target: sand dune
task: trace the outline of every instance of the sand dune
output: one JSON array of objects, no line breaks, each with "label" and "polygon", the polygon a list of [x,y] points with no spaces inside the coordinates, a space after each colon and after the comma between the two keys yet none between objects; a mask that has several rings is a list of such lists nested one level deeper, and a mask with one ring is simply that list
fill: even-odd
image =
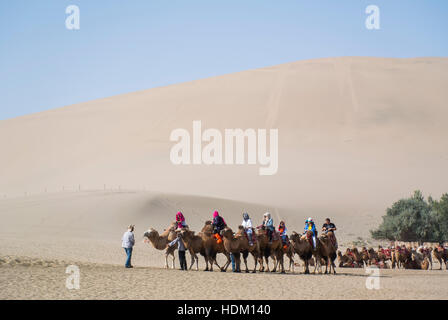
[{"label": "sand dune", "polygon": [[[126,94],[29,115],[0,122],[0,146],[2,153],[0,160],[0,193],[9,196],[66,190],[109,188],[145,189],[163,192],[218,197],[256,203],[261,202],[303,211],[314,210],[377,213],[396,199],[420,188],[436,197],[446,190],[448,155],[446,119],[448,115],[447,103],[448,58],[398,59],[348,57],[302,61]],[[174,166],[169,160],[169,151],[173,144],[169,140],[170,132],[177,127],[191,129],[193,120],[201,120],[205,128],[279,128],[279,169],[276,175],[267,177],[257,176],[258,166]]]}]

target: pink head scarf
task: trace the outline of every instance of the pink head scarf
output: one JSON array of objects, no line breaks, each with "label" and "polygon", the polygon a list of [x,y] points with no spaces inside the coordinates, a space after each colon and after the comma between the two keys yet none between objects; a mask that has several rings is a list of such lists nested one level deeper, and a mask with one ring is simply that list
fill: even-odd
[{"label": "pink head scarf", "polygon": [[[219,215],[218,211],[214,211],[213,216],[213,218],[215,218],[219,216]],[[226,224],[224,218],[221,217],[221,218],[224,223],[225,224]]]},{"label": "pink head scarf", "polygon": [[185,219],[182,213],[182,212],[179,211],[176,215],[176,221],[181,222],[185,221]]}]

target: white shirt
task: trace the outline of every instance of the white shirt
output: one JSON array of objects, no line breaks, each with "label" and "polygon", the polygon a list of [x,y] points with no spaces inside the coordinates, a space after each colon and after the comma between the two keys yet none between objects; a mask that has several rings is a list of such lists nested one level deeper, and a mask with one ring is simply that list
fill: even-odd
[{"label": "white shirt", "polygon": [[252,228],[252,224],[251,219],[246,219],[248,220],[243,220],[242,225],[244,228],[245,229],[250,229]]},{"label": "white shirt", "polygon": [[129,231],[127,231],[123,234],[122,241],[122,247],[125,248],[131,248],[133,247],[135,243],[134,236],[133,232]]}]

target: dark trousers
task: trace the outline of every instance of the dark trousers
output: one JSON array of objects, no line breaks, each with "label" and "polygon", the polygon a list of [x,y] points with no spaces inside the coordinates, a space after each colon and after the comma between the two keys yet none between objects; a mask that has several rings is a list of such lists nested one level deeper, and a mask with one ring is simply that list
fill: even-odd
[{"label": "dark trousers", "polygon": [[268,238],[271,243],[272,241],[273,231],[271,229],[267,229]]},{"label": "dark trousers", "polygon": [[132,252],[133,248],[124,248],[125,252],[126,252],[127,258],[125,263],[125,267],[129,267],[131,266],[131,262]]},{"label": "dark trousers", "polygon": [[185,252],[186,251],[183,251],[179,250],[178,252],[180,264],[181,270],[188,270],[187,267]]},{"label": "dark trousers", "polygon": [[228,254],[230,255],[231,262],[232,266],[232,271],[234,272],[236,271],[236,267],[235,260],[233,253]]}]

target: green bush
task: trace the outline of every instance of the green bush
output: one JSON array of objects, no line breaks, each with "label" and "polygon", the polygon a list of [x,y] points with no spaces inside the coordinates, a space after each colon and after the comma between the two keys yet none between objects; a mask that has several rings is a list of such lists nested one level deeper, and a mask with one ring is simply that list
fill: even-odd
[{"label": "green bush", "polygon": [[388,208],[381,224],[377,230],[370,231],[373,239],[382,239],[404,241],[433,242],[440,242],[448,240],[448,194],[444,194],[438,202],[429,197],[427,201],[424,198],[421,191],[415,191],[413,196],[409,198],[400,200],[394,203],[391,208]]}]

